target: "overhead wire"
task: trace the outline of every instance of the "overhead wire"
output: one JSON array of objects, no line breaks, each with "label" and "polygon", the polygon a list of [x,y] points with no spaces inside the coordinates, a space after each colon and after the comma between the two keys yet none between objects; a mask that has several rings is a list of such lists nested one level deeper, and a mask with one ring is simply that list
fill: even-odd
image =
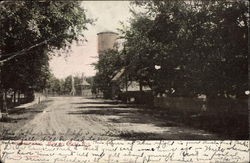
[{"label": "overhead wire", "polygon": [[21,51],[15,52],[10,53],[3,55],[0,54],[0,58],[9,56],[9,57],[2,60],[0,60],[0,65],[3,64],[3,63],[15,58],[15,57],[23,55],[27,54],[25,53],[32,49],[36,47],[40,46],[44,44],[47,44],[47,42],[52,40],[62,35],[63,34],[56,36],[48,39],[36,44],[31,46],[27,48],[22,49]]}]

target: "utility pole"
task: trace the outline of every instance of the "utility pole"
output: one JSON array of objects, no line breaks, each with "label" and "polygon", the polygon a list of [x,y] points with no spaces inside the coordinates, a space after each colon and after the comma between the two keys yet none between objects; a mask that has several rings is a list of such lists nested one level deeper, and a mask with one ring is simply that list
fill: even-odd
[{"label": "utility pole", "polygon": [[76,90],[75,89],[74,78],[72,74],[71,78],[71,82],[72,88],[70,94],[70,95],[75,96]]},{"label": "utility pole", "polygon": [[81,95],[84,96],[84,87],[83,83],[85,79],[84,73],[82,73],[82,78],[81,76],[82,81],[81,86]]}]

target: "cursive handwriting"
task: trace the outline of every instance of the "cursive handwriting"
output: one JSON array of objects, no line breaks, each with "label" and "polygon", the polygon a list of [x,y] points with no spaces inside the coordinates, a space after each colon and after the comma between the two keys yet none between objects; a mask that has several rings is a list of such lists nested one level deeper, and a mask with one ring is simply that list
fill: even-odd
[{"label": "cursive handwriting", "polygon": [[112,162],[121,163],[128,162],[139,163],[178,162],[176,163],[183,162],[249,162],[249,141],[162,141],[134,141],[96,140],[74,141],[69,140],[67,141],[9,141],[1,141],[1,158],[3,162],[10,163],[19,161],[26,163],[41,162],[45,163],[48,162],[57,163],[70,162],[74,163],[103,162]]}]

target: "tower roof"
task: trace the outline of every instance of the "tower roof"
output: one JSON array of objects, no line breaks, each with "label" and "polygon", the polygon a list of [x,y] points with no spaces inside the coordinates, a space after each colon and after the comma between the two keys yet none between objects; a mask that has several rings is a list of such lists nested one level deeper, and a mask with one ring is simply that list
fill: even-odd
[{"label": "tower roof", "polygon": [[85,80],[87,79],[83,79],[83,81],[79,84],[78,85],[86,86],[90,86],[90,84]]},{"label": "tower roof", "polygon": [[118,33],[112,31],[106,30],[108,31],[104,31],[97,33],[97,35],[102,34],[114,34],[118,35]]}]

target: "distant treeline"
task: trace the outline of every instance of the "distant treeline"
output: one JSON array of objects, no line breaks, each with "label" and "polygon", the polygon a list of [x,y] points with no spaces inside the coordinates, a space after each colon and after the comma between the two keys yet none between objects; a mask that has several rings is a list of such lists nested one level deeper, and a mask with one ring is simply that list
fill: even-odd
[{"label": "distant treeline", "polygon": [[[72,90],[72,76],[69,76],[64,79],[59,79],[55,77],[51,77],[48,82],[47,84],[47,88],[46,89],[48,94],[53,95],[70,95],[70,94]],[[76,90],[75,95],[80,95],[82,94],[81,90],[84,89],[91,89],[91,86],[93,82],[93,78],[91,77],[87,77],[85,80],[91,85],[87,86],[82,86],[83,78],[78,76],[74,76],[74,82],[75,92]]]}]

